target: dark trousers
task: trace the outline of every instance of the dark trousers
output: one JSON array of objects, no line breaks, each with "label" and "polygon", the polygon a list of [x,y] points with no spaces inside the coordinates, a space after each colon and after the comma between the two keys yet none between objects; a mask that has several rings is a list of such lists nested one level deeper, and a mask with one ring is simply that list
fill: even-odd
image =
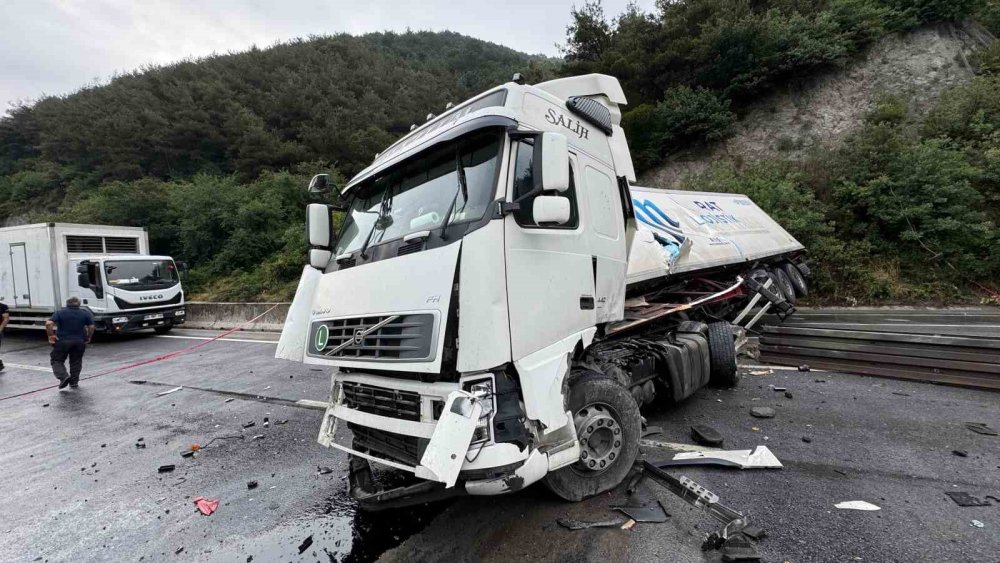
[{"label": "dark trousers", "polygon": [[[69,378],[69,384],[78,384],[80,373],[82,369],[82,361],[86,346],[85,342],[81,340],[58,340],[53,346],[50,356],[52,370],[56,378],[62,381]],[[67,373],[65,362],[68,356],[69,360],[69,373]]]}]

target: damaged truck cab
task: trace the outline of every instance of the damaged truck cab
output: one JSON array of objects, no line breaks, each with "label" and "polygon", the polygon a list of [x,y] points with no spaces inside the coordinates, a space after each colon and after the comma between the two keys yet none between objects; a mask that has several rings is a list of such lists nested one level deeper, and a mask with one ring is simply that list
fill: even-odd
[{"label": "damaged truck cab", "polygon": [[[350,453],[352,494],[367,508],[393,506],[456,494],[490,495],[515,491],[541,480],[564,499],[577,500],[608,490],[624,480],[638,453],[640,407],[662,392],[679,401],[710,381],[735,383],[734,331],[728,322],[705,323],[760,303],[787,314],[792,308],[773,271],[791,267],[807,273],[799,258],[803,248],[745,197],[727,194],[658,200],[662,191],[629,187],[636,177],[620,120],[625,98],[616,78],[588,74],[530,86],[517,79],[433,117],[381,153],[340,191],[337,205],[311,204],[308,210],[309,256],[278,346],[277,357],[333,368],[330,403],[323,420],[319,443]],[[416,478],[394,488],[383,488],[373,479],[372,464],[409,472]],[[765,248],[755,254],[740,245],[736,237],[765,236]],[[324,192],[329,179],[315,177],[310,190]],[[333,212],[341,212],[335,233]]]}]

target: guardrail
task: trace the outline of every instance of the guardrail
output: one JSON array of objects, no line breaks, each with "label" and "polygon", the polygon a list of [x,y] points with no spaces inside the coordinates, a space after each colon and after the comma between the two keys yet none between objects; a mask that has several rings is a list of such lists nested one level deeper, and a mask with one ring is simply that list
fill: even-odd
[{"label": "guardrail", "polygon": [[775,318],[766,318],[760,341],[760,360],[785,365],[808,364],[812,367],[861,374],[927,381],[945,384],[1000,390],[1000,309],[897,309],[882,309],[804,310],[782,323]]}]

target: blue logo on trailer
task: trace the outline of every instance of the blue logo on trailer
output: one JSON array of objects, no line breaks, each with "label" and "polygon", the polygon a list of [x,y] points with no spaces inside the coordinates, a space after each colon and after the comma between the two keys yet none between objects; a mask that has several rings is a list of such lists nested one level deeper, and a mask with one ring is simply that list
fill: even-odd
[{"label": "blue logo on trailer", "polygon": [[653,202],[648,200],[641,201],[634,198],[632,199],[636,220],[652,228],[657,241],[671,254],[673,260],[680,254],[681,246],[686,239],[678,221],[673,219]]}]

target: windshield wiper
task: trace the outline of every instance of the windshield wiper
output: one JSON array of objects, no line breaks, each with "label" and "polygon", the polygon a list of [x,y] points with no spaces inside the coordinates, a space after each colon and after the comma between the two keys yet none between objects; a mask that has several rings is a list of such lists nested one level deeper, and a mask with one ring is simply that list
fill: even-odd
[{"label": "windshield wiper", "polygon": [[[361,249],[361,257],[367,260],[368,258],[366,253],[376,229],[389,218],[389,214],[391,211],[392,197],[390,194],[393,187],[387,186],[386,190],[383,194],[383,198],[381,202],[378,214],[367,236],[364,244]],[[388,225],[384,225],[383,230],[388,227]]]},{"label": "windshield wiper", "polygon": [[462,211],[468,203],[468,194],[467,179],[465,169],[461,162],[461,155],[456,151],[456,172],[458,179],[458,188],[455,193],[447,211],[442,228],[441,239],[447,239],[447,230],[451,222],[454,209],[459,194],[463,195],[463,202]]}]

